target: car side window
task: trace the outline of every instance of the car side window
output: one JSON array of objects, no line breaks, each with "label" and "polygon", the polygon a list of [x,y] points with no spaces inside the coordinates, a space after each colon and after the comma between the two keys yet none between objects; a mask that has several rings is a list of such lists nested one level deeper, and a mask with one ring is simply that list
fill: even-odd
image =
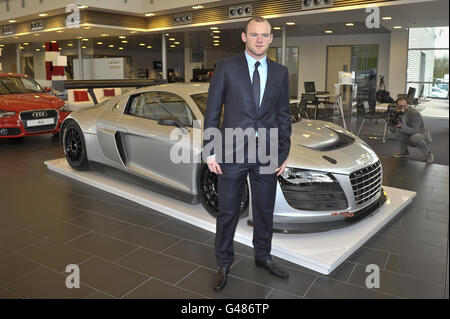
[{"label": "car side window", "polygon": [[128,111],[129,115],[146,118],[154,120],[158,120],[165,117],[176,117],[183,125],[192,127],[192,123],[195,118],[189,106],[185,100],[179,96],[175,94],[167,92],[157,92],[148,92],[135,96],[132,101]]}]

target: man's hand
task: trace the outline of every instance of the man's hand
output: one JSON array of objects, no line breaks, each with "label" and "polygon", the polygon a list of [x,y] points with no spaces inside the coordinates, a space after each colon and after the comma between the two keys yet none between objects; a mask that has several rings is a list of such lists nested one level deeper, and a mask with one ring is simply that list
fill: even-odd
[{"label": "man's hand", "polygon": [[277,176],[281,175],[284,171],[287,165],[287,160],[285,160],[285,161],[280,167],[276,169]]},{"label": "man's hand", "polygon": [[222,172],[220,165],[216,162],[215,156],[212,156],[207,159],[207,164],[209,169],[212,173],[219,174],[220,174],[221,176]]},{"label": "man's hand", "polygon": [[396,127],[398,128],[402,128],[402,124],[403,123],[399,122]]}]

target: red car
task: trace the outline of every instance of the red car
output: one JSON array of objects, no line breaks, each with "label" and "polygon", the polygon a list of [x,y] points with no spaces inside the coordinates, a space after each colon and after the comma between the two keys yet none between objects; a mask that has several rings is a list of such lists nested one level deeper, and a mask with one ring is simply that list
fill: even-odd
[{"label": "red car", "polygon": [[62,122],[68,116],[70,111],[66,106],[64,101],[48,93],[50,89],[41,87],[37,82],[30,77],[24,74],[4,73],[0,73],[0,138],[7,138],[20,137],[39,134],[58,133]]}]

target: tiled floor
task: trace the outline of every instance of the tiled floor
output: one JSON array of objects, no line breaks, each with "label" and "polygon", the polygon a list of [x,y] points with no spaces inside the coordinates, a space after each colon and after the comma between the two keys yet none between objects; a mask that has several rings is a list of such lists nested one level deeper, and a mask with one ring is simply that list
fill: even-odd
[{"label": "tiled floor", "polygon": [[[215,274],[214,234],[197,228],[121,198],[50,172],[44,166],[43,161],[64,156],[57,140],[49,136],[39,136],[16,141],[0,141],[0,298],[270,298],[448,298],[448,268],[449,172],[448,166],[387,158],[382,158],[385,185],[417,191],[418,195],[412,204],[370,240],[330,275],[326,276],[282,260],[277,259],[290,273],[289,281],[278,279],[253,266],[253,250],[239,243],[235,244],[236,258],[232,268],[229,282],[224,292],[214,293],[210,287]],[[367,275],[364,268],[369,264],[377,264],[381,269],[380,289],[367,289],[365,283]],[[67,290],[65,283],[67,275],[65,267],[70,264],[80,265],[81,288]]]}]

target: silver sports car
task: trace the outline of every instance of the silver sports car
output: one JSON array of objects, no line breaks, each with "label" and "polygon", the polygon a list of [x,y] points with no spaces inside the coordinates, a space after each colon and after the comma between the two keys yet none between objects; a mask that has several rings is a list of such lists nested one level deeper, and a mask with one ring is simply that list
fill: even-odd
[{"label": "silver sports car", "polygon": [[[61,137],[66,159],[74,169],[85,170],[95,167],[115,174],[166,195],[193,204],[201,203],[211,215],[216,216],[218,212],[217,176],[209,171],[206,165],[200,161],[202,149],[202,135],[195,132],[197,120],[202,124],[206,106],[208,84],[164,84],[129,91],[91,108],[71,113],[63,123]],[[345,226],[374,212],[385,200],[382,184],[382,167],[377,155],[364,141],[341,127],[332,123],[316,120],[297,119],[293,113],[291,145],[287,169],[278,179],[274,218],[274,230],[286,232],[301,232],[322,231]],[[182,147],[191,154],[192,161],[177,163],[171,160],[171,150],[177,141],[170,137],[174,130],[188,138]],[[248,216],[248,224],[252,225],[251,190],[248,182],[241,201],[241,217]],[[197,127],[197,132],[201,132],[201,128]]]}]

